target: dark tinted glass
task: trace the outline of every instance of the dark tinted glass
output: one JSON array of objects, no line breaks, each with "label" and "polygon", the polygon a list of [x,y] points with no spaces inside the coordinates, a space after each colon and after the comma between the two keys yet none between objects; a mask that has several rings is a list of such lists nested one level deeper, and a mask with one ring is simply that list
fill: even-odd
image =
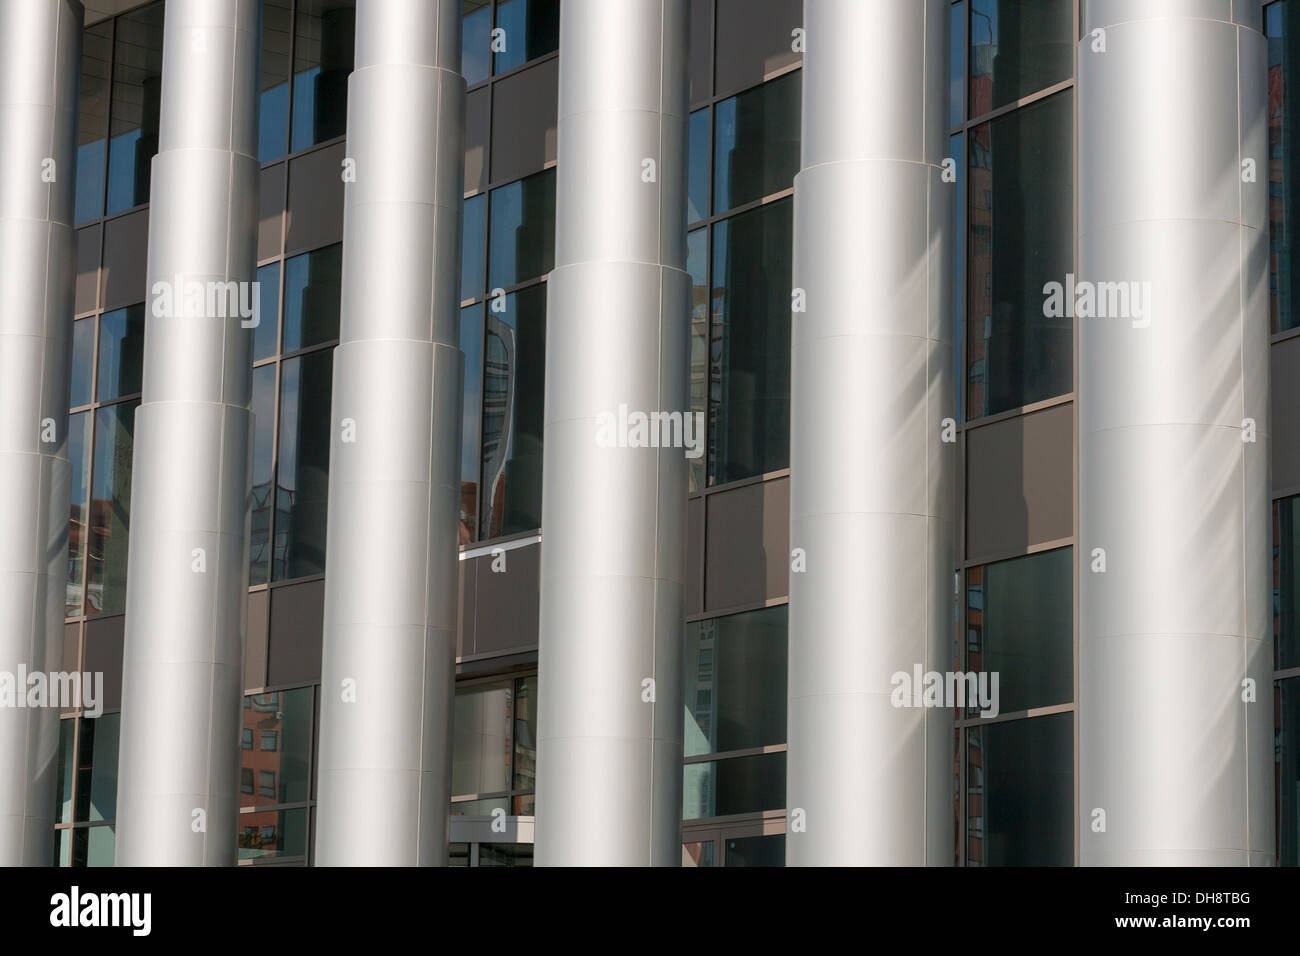
[{"label": "dark tinted glass", "polygon": [[108,825],[102,825],[93,827],[72,829],[71,834],[71,867],[110,867],[114,865],[115,845],[115,827]]},{"label": "dark tinted glass", "polygon": [[265,745],[253,750],[241,749],[243,768],[246,772],[256,772],[255,793],[241,793],[241,806],[249,806],[306,801],[309,797],[309,769],[313,712],[313,691],[310,687],[246,697],[242,712],[244,732],[252,731],[255,740],[273,742],[269,750]]},{"label": "dark tinted glass", "polygon": [[688,222],[693,223],[708,216],[710,110],[706,107],[691,114],[689,124]]},{"label": "dark tinted glass", "polygon": [[511,844],[481,843],[479,849],[479,867],[533,867],[533,844]]},{"label": "dark tinted glass", "polygon": [[964,119],[965,95],[965,72],[966,30],[967,17],[965,0],[952,4],[950,9],[949,88],[949,126],[954,127],[962,123]]},{"label": "dark tinted glass", "polygon": [[85,614],[123,612],[125,604],[133,442],[134,415],[138,400],[97,409],[95,416],[92,489],[88,517],[87,594]]},{"label": "dark tinted glass", "polygon": [[327,492],[329,463],[332,350],[326,349],[284,361],[281,366],[281,391],[273,562],[273,581],[322,573],[325,559]]},{"label": "dark tinted glass", "polygon": [[[709,301],[707,272],[708,262],[708,229],[702,228],[688,234],[687,253],[687,268],[692,280],[690,375],[690,411],[704,416],[702,420],[707,422],[709,411]],[[690,475],[689,492],[704,490],[706,482],[707,457],[689,459]]]},{"label": "dark tinted glass", "polygon": [[342,245],[337,244],[288,259],[285,264],[283,352],[287,353],[338,339],[340,322]]},{"label": "dark tinted glass", "polygon": [[513,786],[515,790],[533,790],[535,785],[536,758],[537,682],[536,675],[515,680],[514,713],[514,759]]},{"label": "dark tinted glass", "polygon": [[491,192],[490,225],[489,284],[491,289],[508,288],[528,279],[542,276],[550,272],[554,265],[555,207],[555,171],[549,169]]},{"label": "dark tinted glass", "polygon": [[462,439],[461,451],[460,544],[467,544],[477,539],[478,526],[478,470],[480,461],[479,446],[481,427],[481,409],[483,378],[483,304],[466,307],[461,312],[460,347],[464,357],[464,373]]},{"label": "dark tinted glass", "polygon": [[97,392],[98,401],[107,401],[141,391],[145,326],[145,306],[143,304],[103,314],[100,321]]},{"label": "dark tinted glass", "polygon": [[94,822],[115,820],[120,717],[116,713],[95,718],[83,718],[80,722],[80,735],[77,777],[77,797],[76,820]]},{"label": "dark tinted glass", "polygon": [[683,754],[690,756],[785,743],[786,737],[787,607],[783,606],[688,624],[684,660],[683,693],[686,716]]},{"label": "dark tinted glass", "polygon": [[72,791],[75,763],[73,747],[74,741],[75,719],[61,719],[59,723],[59,746],[57,768],[55,823],[69,823],[73,820]]},{"label": "dark tinted glass", "polygon": [[353,66],[355,39],[355,0],[298,0],[295,27],[291,151],[298,151],[346,134],[347,82]]},{"label": "dark tinted glass", "polygon": [[[966,671],[998,675],[997,709],[1002,713],[1068,703],[1073,700],[1073,552],[1069,547],[970,569],[967,573],[968,614]],[[971,706],[969,712],[972,717],[981,709]]]},{"label": "dark tinted glass", "polygon": [[71,465],[69,527],[69,556],[66,586],[65,615],[72,616],[80,614],[82,602],[82,580],[88,531],[87,522],[87,497],[89,489],[92,412],[86,411],[70,415],[69,422],[68,456]]},{"label": "dark tinted glass", "polygon": [[275,364],[268,364],[253,370],[252,401],[255,433],[250,504],[250,585],[265,584],[269,580],[274,500],[274,475],[273,466],[275,411]]},{"label": "dark tinted glass", "polygon": [[537,529],[541,523],[541,502],[545,343],[546,292],[544,283],[505,297],[503,313],[487,308],[484,359],[482,449],[482,485],[483,489],[481,537],[488,538]]},{"label": "dark tinted glass", "polygon": [[796,71],[718,103],[716,107],[713,176],[714,212],[719,213],[789,188],[800,165],[801,73]]},{"label": "dark tinted glass", "polygon": [[498,42],[494,43],[495,55],[494,71],[499,74],[515,68],[531,60],[557,50],[559,45],[559,0],[501,0],[497,4],[496,23]]},{"label": "dark tinted glass", "polygon": [[792,207],[789,198],[721,222],[714,227],[710,351],[711,378],[709,472],[710,485],[738,480],[789,466]]},{"label": "dark tinted glass", "polygon": [[1073,262],[1072,95],[1067,91],[973,129],[968,144],[969,243],[968,248],[968,418],[989,415],[1067,393],[1072,389],[1072,319],[1046,317],[1043,290],[1046,282],[1065,282]]},{"label": "dark tinted glass", "polygon": [[783,867],[785,863],[785,836],[780,834],[732,839],[725,840],[725,867]]},{"label": "dark tinted glass", "polygon": [[79,116],[75,208],[75,221],[81,223],[102,216],[104,206],[106,144],[109,110],[109,76],[113,23],[109,20],[84,29],[82,36],[82,57],[79,96]]},{"label": "dark tinted glass", "polygon": [[1300,323],[1294,291],[1295,277],[1299,275],[1300,245],[1291,238],[1300,219],[1300,153],[1291,147],[1300,128],[1300,97],[1289,91],[1300,63],[1300,5],[1293,3],[1274,3],[1265,10],[1268,51],[1268,98],[1270,230],[1270,277],[1272,330],[1278,332],[1296,328]]},{"label": "dark tinted glass", "polygon": [[479,194],[464,201],[462,240],[461,300],[468,300],[484,293],[485,220],[486,194]]},{"label": "dark tinted glass", "polygon": [[687,820],[783,808],[786,800],[786,754],[781,752],[687,764],[683,767],[683,819]]},{"label": "dark tinted glass", "polygon": [[160,115],[164,4],[157,3],[118,18],[115,26],[107,201],[108,215],[149,202],[151,161],[157,152]]},{"label": "dark tinted glass", "polygon": [[1275,503],[1275,579],[1277,583],[1274,596],[1276,639],[1276,669],[1300,668],[1300,497],[1289,497]]},{"label": "dark tinted glass", "polygon": [[1069,78],[1073,69],[1074,24],[1072,0],[972,0],[970,24],[970,88],[971,116],[976,117]]},{"label": "dark tinted glass", "polygon": [[1279,862],[1282,866],[1300,866],[1300,677],[1276,682],[1276,739],[1279,743],[1278,786]]},{"label": "dark tinted glass", "polygon": [[286,150],[289,124],[289,65],[291,0],[264,0],[262,12],[260,106],[259,117],[259,161],[265,163],[283,156]]},{"label": "dark tinted glass", "polygon": [[954,349],[955,364],[954,382],[958,383],[955,398],[955,418],[958,423],[963,421],[964,406],[963,391],[961,387],[964,356],[965,327],[966,213],[966,171],[964,153],[964,134],[959,133],[950,137],[949,156],[955,160],[956,198],[954,213],[954,225],[955,253],[951,259],[953,269]]},{"label": "dark tinted glass", "polygon": [[69,408],[80,407],[91,403],[95,321],[94,317],[74,321],[73,330],[73,352],[70,383]]},{"label": "dark tinted glass", "polygon": [[490,0],[462,0],[462,73],[468,86],[485,80],[489,74],[491,15],[491,7]]},{"label": "dark tinted glass", "polygon": [[1068,713],[971,727],[967,731],[967,866],[1068,866],[1072,864],[1074,835],[1073,715]]},{"label": "dark tinted glass", "polygon": [[278,347],[279,289],[280,263],[274,262],[259,268],[257,272],[258,292],[258,323],[254,332],[254,361],[275,356]]}]

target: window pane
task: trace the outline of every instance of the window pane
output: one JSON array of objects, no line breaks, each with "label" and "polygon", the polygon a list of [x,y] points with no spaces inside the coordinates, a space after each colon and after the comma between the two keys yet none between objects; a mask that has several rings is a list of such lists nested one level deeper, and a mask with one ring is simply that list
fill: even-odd
[{"label": "window pane", "polygon": [[[708,228],[702,228],[688,234],[687,253],[687,269],[691,276],[692,284],[690,367],[690,412],[702,416],[699,420],[707,422],[709,417],[709,301],[707,272],[708,260]],[[688,458],[690,471],[689,492],[702,491],[706,483],[707,457]],[[706,426],[705,435],[707,441],[710,433]]]},{"label": "window pane", "polygon": [[715,122],[714,163],[714,212],[719,213],[789,188],[800,166],[801,74],[796,71],[717,104]]},{"label": "window pane", "polygon": [[268,582],[272,531],[271,524],[273,505],[273,463],[275,411],[275,364],[254,368],[252,382],[252,407],[255,433],[250,504],[250,586]]},{"label": "window pane", "polygon": [[332,350],[326,349],[284,361],[281,366],[281,392],[276,499],[274,527],[273,581],[324,573],[330,433],[329,419],[331,402]]},{"label": "window pane", "polygon": [[98,402],[108,401],[141,391],[145,326],[145,306],[141,304],[102,315],[100,321],[97,391]]},{"label": "window pane", "polygon": [[151,161],[158,148],[160,109],[164,4],[157,3],[117,19],[114,46],[107,205],[108,215],[149,202]]},{"label": "window pane", "polygon": [[[1069,547],[971,569],[967,573],[968,602],[967,619],[968,637],[966,671],[990,675],[986,689],[992,692],[991,675],[998,675],[998,694],[994,703],[1001,714],[1073,701],[1073,551]],[[970,705],[968,715],[976,716],[981,708]]]},{"label": "window pane", "polygon": [[452,781],[452,795],[466,795],[509,791],[512,746],[513,708],[513,680],[497,683],[457,687],[455,700]]},{"label": "window pane", "polygon": [[683,690],[685,721],[684,755],[689,756],[785,743],[786,737],[787,607],[781,606],[687,625]]},{"label": "window pane", "polygon": [[462,72],[467,84],[471,86],[486,79],[489,74],[491,15],[491,6],[489,0],[462,0]]},{"label": "window pane", "polygon": [[120,714],[109,714],[98,718],[81,718],[77,783],[77,821],[110,821],[115,820]]},{"label": "window pane", "polygon": [[83,29],[81,72],[79,95],[79,116],[75,206],[75,221],[79,224],[99,217],[103,214],[106,144],[109,107],[109,74],[112,43],[112,19]]},{"label": "window pane", "polygon": [[138,400],[96,409],[88,544],[86,614],[121,612],[125,606],[134,416]]},{"label": "window pane", "polygon": [[542,276],[550,272],[554,265],[555,207],[555,171],[549,169],[491,192],[489,282],[491,288],[508,288],[525,280]]},{"label": "window pane", "polygon": [[1275,504],[1277,525],[1275,531],[1277,588],[1274,598],[1276,613],[1276,667],[1280,670],[1300,666],[1300,519],[1300,496],[1280,500]]},{"label": "window pane", "polygon": [[1300,677],[1276,682],[1276,739],[1279,743],[1278,783],[1279,865],[1292,867],[1300,865]]},{"label": "window pane", "polygon": [[961,389],[965,332],[965,314],[966,298],[965,294],[966,244],[966,169],[964,159],[964,133],[951,136],[949,154],[956,162],[955,176],[956,200],[954,214],[955,254],[952,258],[953,277],[954,343],[954,355],[955,359],[954,380],[958,385],[955,391],[955,421],[960,424],[963,420],[963,390]]},{"label": "window pane", "polygon": [[725,840],[725,867],[783,867],[785,863],[785,834],[769,835]]},{"label": "window pane", "polygon": [[278,350],[279,289],[280,263],[276,262],[261,267],[257,270],[258,294],[258,323],[254,332],[254,361],[261,360],[276,355]]},{"label": "window pane", "polygon": [[308,821],[306,808],[288,810],[245,813],[239,814],[237,846],[239,859],[259,859],[285,857],[305,857],[307,852]]},{"label": "window pane", "polygon": [[72,789],[75,763],[73,747],[74,743],[75,719],[60,719],[59,728],[58,772],[56,790],[56,804],[55,823],[71,823],[73,818]]},{"label": "window pane", "polygon": [[259,119],[259,161],[265,163],[283,156],[286,150],[289,119],[289,90],[290,0],[265,0],[262,11],[260,108]]},{"label": "window pane", "polygon": [[709,475],[710,485],[747,478],[787,467],[789,463],[792,207],[788,199],[740,215],[714,226],[712,329],[710,334],[711,394]]},{"label": "window pane", "polygon": [[783,808],[786,800],[786,753],[779,752],[760,755],[685,765],[683,769],[683,819],[687,820]]},{"label": "window pane", "polygon": [[1050,281],[1065,283],[1073,262],[1072,97],[1068,90],[974,129],[968,142],[969,241],[968,246],[968,418],[989,415],[1067,393],[1072,389],[1072,319],[1044,317],[1043,286]]},{"label": "window pane", "polygon": [[1278,332],[1296,328],[1300,321],[1295,305],[1293,289],[1300,246],[1290,240],[1300,220],[1300,189],[1295,188],[1300,176],[1300,155],[1290,147],[1300,129],[1294,109],[1300,106],[1300,97],[1290,96],[1288,87],[1292,79],[1291,73],[1300,56],[1300,6],[1293,3],[1275,3],[1267,8],[1266,23],[1268,54],[1268,92],[1270,247],[1270,278],[1272,330]]},{"label": "window pane", "polygon": [[500,74],[558,49],[559,43],[559,0],[499,0],[497,7],[496,26],[503,31],[505,48],[495,53],[495,73]]},{"label": "window pane", "polygon": [[338,339],[340,322],[342,245],[335,244],[330,246],[288,259],[285,264],[284,317],[283,352],[287,353]]},{"label": "window pane", "polygon": [[1068,78],[1073,70],[1074,25],[1072,0],[972,0],[970,30],[970,86],[971,116],[976,117]]},{"label": "window pane", "polygon": [[460,295],[461,300],[469,300],[484,293],[485,218],[486,194],[480,194],[463,201],[463,212],[461,290]]},{"label": "window pane", "polygon": [[[305,801],[309,799],[309,769],[313,712],[313,690],[309,687],[246,697],[243,710],[243,736],[245,740],[250,733],[260,741],[258,749],[241,748],[243,770],[258,774],[258,794],[241,794],[241,806]],[[274,782],[273,793],[263,794],[261,789],[269,779]]]},{"label": "window pane", "polygon": [[456,816],[489,817],[498,809],[508,814],[510,813],[509,801],[505,798],[492,798],[490,799],[453,802],[450,806],[450,816]]},{"label": "window pane", "polygon": [[950,9],[949,90],[949,127],[956,127],[964,121],[965,92],[966,6],[965,0],[953,4]]},{"label": "window pane", "polygon": [[69,551],[65,603],[65,616],[73,616],[81,614],[82,598],[82,579],[87,537],[87,496],[89,491],[92,412],[87,411],[71,415],[69,419],[68,455],[71,467],[69,513]]},{"label": "window pane", "polygon": [[86,318],[73,322],[73,356],[70,380],[69,409],[91,404],[92,384],[95,318]]},{"label": "window pane", "polygon": [[534,848],[532,844],[509,844],[481,843],[479,847],[479,867],[533,867],[533,852]]},{"label": "window pane", "polygon": [[1026,866],[1071,865],[1073,858],[1074,781],[1073,776],[1073,715],[1068,713],[972,727],[967,730],[967,866]]},{"label": "window pane", "polygon": [[355,39],[355,0],[298,0],[295,31],[291,150],[295,152],[346,134],[347,81],[353,67]]},{"label": "window pane", "polygon": [[78,828],[71,831],[72,837],[72,857],[71,866],[76,867],[110,867],[114,865],[115,845],[115,828],[111,826],[98,826],[87,828]]},{"label": "window pane", "polygon": [[535,788],[537,696],[537,677],[530,676],[517,680],[514,704],[514,763],[513,786],[515,790],[531,791]]},{"label": "window pane", "polygon": [[708,196],[710,112],[706,107],[691,114],[689,125],[689,141],[688,210],[687,222],[692,223],[705,218],[708,214]]},{"label": "window pane", "polygon": [[461,310],[460,348],[464,355],[463,419],[462,423],[460,525],[459,542],[467,545],[477,539],[478,525],[478,470],[480,462],[480,436],[481,420],[483,337],[483,305],[474,305]]},{"label": "window pane", "polygon": [[483,489],[481,538],[489,538],[537,529],[541,523],[541,507],[546,291],[544,284],[504,297],[505,312],[487,310],[483,392],[482,475]]},{"label": "window pane", "polygon": [[449,867],[469,867],[469,862],[470,852],[468,843],[451,843],[449,846]]}]

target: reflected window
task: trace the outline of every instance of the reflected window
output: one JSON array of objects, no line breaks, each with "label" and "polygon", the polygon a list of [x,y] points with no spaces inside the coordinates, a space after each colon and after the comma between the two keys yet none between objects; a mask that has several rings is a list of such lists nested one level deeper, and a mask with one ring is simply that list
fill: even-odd
[{"label": "reflected window", "polygon": [[459,544],[466,545],[477,539],[478,527],[478,480],[483,372],[483,304],[462,308],[460,319],[460,348],[464,356],[463,417],[462,428],[459,531]]},{"label": "reflected window", "polygon": [[100,328],[97,384],[96,388],[98,401],[102,402],[141,392],[145,328],[145,305],[141,304],[103,314],[100,319]]},{"label": "reflected window", "polygon": [[1074,39],[1073,0],[971,0],[970,33],[970,109],[973,118],[1070,78],[1073,69]]},{"label": "reflected window", "polygon": [[291,151],[296,152],[344,135],[346,131],[347,83],[353,67],[355,40],[355,0],[297,0],[295,24],[291,132]]},{"label": "reflected window", "polygon": [[307,853],[308,827],[308,812],[306,808],[244,813],[239,814],[237,845],[239,860],[275,858],[305,857]]},{"label": "reflected window", "polygon": [[254,369],[252,376],[252,409],[255,429],[250,502],[249,584],[254,585],[264,584],[269,580],[274,502],[274,477],[273,458],[274,446],[276,365],[268,364]]},{"label": "reflected window", "polygon": [[127,562],[134,422],[138,400],[100,408],[95,411],[93,465],[88,516],[87,555],[86,614],[115,613],[125,610]]},{"label": "reflected window", "polygon": [[259,161],[265,163],[279,158],[286,153],[289,124],[289,76],[291,0],[264,0],[262,11],[260,100],[259,109]]},{"label": "reflected window", "polygon": [[721,102],[715,107],[715,127],[713,175],[714,213],[721,213],[791,187],[800,166],[801,71],[795,71]]},{"label": "reflected window", "polygon": [[[313,688],[307,687],[260,695],[255,706],[247,706],[251,699],[246,696],[242,716],[242,769],[250,775],[256,773],[258,783],[256,796],[250,793],[241,799],[241,807],[260,804],[305,802],[309,799],[313,714]],[[252,748],[254,739],[259,741],[257,749]]]},{"label": "reflected window", "polygon": [[494,190],[490,194],[489,288],[509,288],[526,280],[546,275],[554,266],[555,208],[555,172],[553,168]]},{"label": "reflected window", "polygon": [[494,73],[500,74],[520,66],[527,62],[555,51],[559,46],[559,26],[560,0],[498,0],[496,12],[496,42],[493,46],[494,54]]},{"label": "reflected window", "polygon": [[87,498],[89,491],[92,412],[87,411],[69,415],[68,457],[71,466],[69,512],[69,548],[65,602],[65,616],[71,617],[81,614],[82,602],[82,582],[88,534],[88,513]]},{"label": "reflected window", "polygon": [[113,21],[107,20],[83,29],[81,72],[79,94],[79,114],[75,206],[75,222],[80,224],[102,216],[104,208],[105,173],[109,109],[109,84]]},{"label": "reflected window", "polygon": [[324,573],[329,462],[332,362],[332,349],[323,349],[285,360],[281,365],[280,410],[272,579],[280,580]]},{"label": "reflected window", "polygon": [[340,333],[342,244],[335,244],[308,253],[290,258],[285,262],[283,352],[288,353],[337,339]]},{"label": "reflected window", "polygon": [[164,3],[156,3],[115,19],[115,28],[108,156],[107,213],[111,215],[149,202],[151,162],[158,150],[161,95]]},{"label": "reflected window", "polygon": [[691,756],[786,743],[786,685],[788,608],[781,606],[686,625],[683,690],[685,713],[684,755]]}]

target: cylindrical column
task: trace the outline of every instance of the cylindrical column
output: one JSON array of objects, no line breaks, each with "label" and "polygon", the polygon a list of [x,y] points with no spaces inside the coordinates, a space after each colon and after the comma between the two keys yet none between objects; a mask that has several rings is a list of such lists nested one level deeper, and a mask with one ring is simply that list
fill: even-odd
[{"label": "cylindrical column", "polygon": [[[944,180],[948,12],[947,0],[819,0],[805,4],[802,169],[795,179],[791,455],[791,549],[788,694],[787,865],[951,865],[953,857],[951,709],[921,706],[921,692],[896,695],[895,675],[915,676],[952,669],[954,446],[944,420],[954,416],[950,262],[954,183]],[[862,36],[888,38],[864,56]]]},{"label": "cylindrical column", "polygon": [[1090,0],[1084,38],[1078,47],[1079,275],[1072,298],[1079,340],[1079,859],[1085,865],[1270,865],[1274,857],[1270,564],[1266,51],[1256,3],[1164,0]]},{"label": "cylindrical column", "polygon": [[556,267],[548,281],[536,823],[536,860],[539,865],[679,865],[683,719],[680,678],[684,617],[683,590],[685,514],[688,466],[681,440],[687,403],[690,277],[686,271],[687,0],[565,0],[561,15]]},{"label": "cylindrical column", "polygon": [[0,5],[0,247],[0,673],[12,681],[15,699],[0,705],[0,866],[52,864],[59,701],[28,701],[25,674],[60,670],[68,541],[69,464],[67,456],[68,387],[73,307],[75,238],[73,227],[78,85],[83,7],[75,0],[32,0]]},{"label": "cylindrical column", "polygon": [[168,0],[165,22],[159,151],[153,161],[147,273],[148,289],[142,404],[136,410],[118,788],[116,854],[117,865],[233,865],[239,789],[243,638],[248,576],[248,503],[252,431],[250,395],[259,164],[257,160],[259,21],[258,0]]},{"label": "cylindrical column", "polygon": [[446,865],[458,590],[458,527],[462,368],[458,331],[465,85],[460,73],[460,3],[454,0],[358,0],[355,69],[349,81],[342,318],[334,364],[316,845],[319,865]]}]

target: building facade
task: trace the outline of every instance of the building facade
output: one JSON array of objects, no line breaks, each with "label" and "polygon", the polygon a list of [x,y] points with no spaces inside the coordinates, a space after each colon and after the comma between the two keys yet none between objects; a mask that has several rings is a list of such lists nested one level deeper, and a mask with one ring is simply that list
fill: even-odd
[{"label": "building facade", "polygon": [[[429,108],[420,129],[383,147],[405,195],[365,193],[380,94],[358,115],[357,73],[419,60],[399,39],[434,29],[413,12],[406,32],[366,20],[379,0],[261,0],[255,209],[247,210],[259,320],[247,333],[248,486],[247,589],[227,636],[242,628],[242,686],[227,688],[239,805],[203,862],[280,865],[383,860],[384,846],[443,812],[388,798],[369,755],[392,753],[391,773],[442,775],[447,804],[446,859],[458,866],[577,862],[666,862],[650,848],[668,807],[682,866],[889,862],[966,866],[1189,862],[1300,865],[1300,304],[1290,294],[1300,175],[1289,144],[1300,118],[1300,0],[457,0],[458,43],[444,30],[420,66],[464,78],[449,110]],[[178,147],[168,101],[193,92],[165,66],[167,26],[179,9],[218,10],[210,0],[84,0],[80,61],[67,297],[67,527],[23,528],[68,550],[60,670],[104,674],[102,713],[68,706],[43,739],[54,760],[48,862],[71,867],[159,859],[172,835],[126,830],[163,815],[165,799],[138,784],[165,751],[182,701],[150,693],[127,608],[179,605],[133,574],[165,486],[175,442],[136,456],[162,369],[183,385],[184,359],[146,341],[163,183],[155,159]],[[364,512],[420,557],[448,537],[419,505],[367,499],[341,430],[349,403],[422,379],[342,355],[392,337],[381,316],[355,312],[348,289],[387,267],[376,249],[458,285],[431,328],[403,338],[461,362],[460,387],[395,411],[421,449],[458,447],[457,609],[446,621],[401,618],[397,561],[370,590],[395,602],[371,613],[361,591],[326,598],[338,563],[368,574]],[[340,685],[373,657],[400,673],[402,656],[362,626],[428,628],[420,648],[454,644],[454,689],[377,687],[390,703],[340,748]],[[604,449],[565,447],[564,421],[618,408],[621,387],[648,409],[699,414],[699,447],[618,470]],[[1000,675],[996,716],[975,705],[870,714],[912,670]],[[353,210],[389,199],[436,207],[430,231],[459,215],[459,243],[408,259]],[[1124,316],[1087,315],[1076,285],[1137,281]],[[636,839],[580,802],[615,800],[632,785]],[[445,203],[442,153],[455,135],[460,205]],[[447,734],[446,754],[413,750],[414,720]],[[599,37],[636,37],[656,55],[613,55]],[[652,263],[657,306],[628,291]],[[321,853],[330,832],[375,845]],[[1143,234],[1134,222],[1213,224]],[[1048,284],[1060,283],[1071,310],[1046,306]],[[38,264],[5,254],[3,279]],[[427,408],[459,434],[428,433]],[[633,115],[657,117],[646,146]],[[69,65],[24,65],[65,78]]]}]

